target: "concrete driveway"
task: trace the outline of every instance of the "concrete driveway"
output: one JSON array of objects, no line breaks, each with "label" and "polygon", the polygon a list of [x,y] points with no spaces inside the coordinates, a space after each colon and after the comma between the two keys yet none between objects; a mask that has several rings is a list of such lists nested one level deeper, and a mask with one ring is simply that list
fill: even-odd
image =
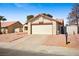
[{"label": "concrete driveway", "polygon": [[[31,56],[31,53],[30,52],[28,52],[28,50],[31,51],[32,49],[33,53],[32,53],[33,56],[33,53],[36,55],[37,54],[38,55],[39,53],[35,53],[33,50],[35,49],[36,50],[35,48],[39,47],[44,41],[43,41],[46,38],[46,35],[30,35],[30,36],[24,36],[24,37],[18,40],[12,42],[6,42],[6,43],[5,42],[4,43],[2,42],[2,43],[0,43],[0,47],[1,49],[0,50],[1,53],[0,55],[20,55],[21,54],[21,55],[29,55],[28,53],[30,53]],[[17,52],[17,51],[27,51],[28,53],[24,53],[24,54],[22,54],[22,52],[21,53],[20,52]],[[19,53],[17,54],[17,53]],[[15,51],[16,51],[16,52]],[[46,55],[47,55],[47,54]]]},{"label": "concrete driveway", "polygon": [[59,55],[66,56],[66,55],[69,56],[70,54],[70,56],[74,55],[72,56],[77,55],[75,56],[79,55],[79,50],[71,48],[62,47],[54,46],[47,46],[42,44],[44,43],[46,38],[47,38],[48,35],[28,35],[30,36],[25,36],[22,38],[18,40],[14,41],[10,43],[11,42],[5,43],[0,43],[0,55],[13,56],[61,56]]}]

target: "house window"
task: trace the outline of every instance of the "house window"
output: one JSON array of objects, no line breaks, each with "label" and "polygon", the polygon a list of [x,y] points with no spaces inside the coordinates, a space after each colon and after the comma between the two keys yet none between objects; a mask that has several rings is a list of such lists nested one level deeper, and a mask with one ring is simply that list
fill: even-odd
[{"label": "house window", "polygon": [[28,30],[28,27],[25,27],[24,30]]}]

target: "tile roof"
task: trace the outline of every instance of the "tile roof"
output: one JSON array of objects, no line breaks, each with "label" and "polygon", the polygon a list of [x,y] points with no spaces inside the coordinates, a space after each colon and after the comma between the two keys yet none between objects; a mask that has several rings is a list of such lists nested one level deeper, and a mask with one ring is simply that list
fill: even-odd
[{"label": "tile roof", "polygon": [[64,20],[52,19],[52,18],[42,14],[39,14],[29,20],[30,21],[31,21],[36,18],[41,16],[48,19],[52,21],[52,20],[58,22],[59,23],[63,23],[64,21]]},{"label": "tile roof", "polygon": [[17,22],[1,22],[1,27],[7,27]]}]

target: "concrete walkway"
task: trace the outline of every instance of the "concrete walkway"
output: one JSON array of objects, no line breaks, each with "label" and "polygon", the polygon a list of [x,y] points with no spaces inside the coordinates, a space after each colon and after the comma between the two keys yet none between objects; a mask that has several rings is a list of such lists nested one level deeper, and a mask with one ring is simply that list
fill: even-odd
[{"label": "concrete walkway", "polygon": [[47,35],[32,35],[28,36],[26,38],[26,36],[16,41],[9,43],[0,43],[0,55],[6,55],[11,56],[9,55],[15,56],[19,56],[17,55],[22,56],[58,56],[56,55],[61,56],[59,55],[66,56],[74,56],[75,54],[75,56],[79,55],[79,50],[74,49],[70,48],[63,47],[53,46],[46,46],[41,44],[44,43],[45,38],[46,40]]}]

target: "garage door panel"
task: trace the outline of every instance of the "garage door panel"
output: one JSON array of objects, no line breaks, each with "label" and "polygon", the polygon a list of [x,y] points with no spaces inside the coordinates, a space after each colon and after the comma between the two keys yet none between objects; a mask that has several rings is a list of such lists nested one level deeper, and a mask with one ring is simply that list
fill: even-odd
[{"label": "garage door panel", "polygon": [[32,34],[52,34],[52,25],[32,25]]}]

